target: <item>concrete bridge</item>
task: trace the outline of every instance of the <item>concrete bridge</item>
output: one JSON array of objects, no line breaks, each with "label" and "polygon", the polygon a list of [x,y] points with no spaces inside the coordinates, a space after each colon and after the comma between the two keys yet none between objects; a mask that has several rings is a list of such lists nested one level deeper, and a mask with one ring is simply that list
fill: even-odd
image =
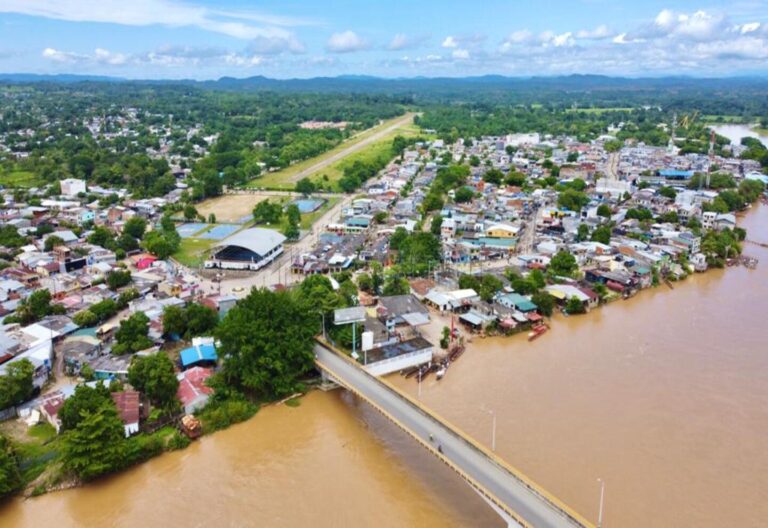
[{"label": "concrete bridge", "polygon": [[591,523],[569,508],[521,473],[479,444],[468,435],[416,401],[396,389],[385,381],[368,374],[356,363],[345,355],[336,352],[329,345],[319,342],[315,346],[316,364],[326,377],[363,399],[404,431],[457,473],[511,526],[553,528],[593,527]]}]

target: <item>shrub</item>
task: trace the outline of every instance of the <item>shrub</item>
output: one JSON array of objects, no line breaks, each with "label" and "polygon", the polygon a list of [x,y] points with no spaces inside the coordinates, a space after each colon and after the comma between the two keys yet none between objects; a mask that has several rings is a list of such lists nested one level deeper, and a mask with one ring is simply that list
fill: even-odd
[{"label": "shrub", "polygon": [[204,432],[208,433],[229,427],[230,425],[244,421],[253,416],[258,410],[258,406],[244,399],[236,399],[217,402],[215,401],[208,404],[203,410],[198,413],[198,416],[202,422]]}]

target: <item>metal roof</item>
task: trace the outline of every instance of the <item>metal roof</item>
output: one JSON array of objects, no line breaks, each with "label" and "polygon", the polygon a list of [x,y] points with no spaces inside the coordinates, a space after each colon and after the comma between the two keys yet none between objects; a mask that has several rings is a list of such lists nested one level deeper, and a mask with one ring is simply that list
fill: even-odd
[{"label": "metal roof", "polygon": [[274,230],[262,228],[250,228],[241,231],[217,243],[214,247],[237,246],[247,249],[259,255],[263,256],[282,244],[287,239],[284,235]]}]

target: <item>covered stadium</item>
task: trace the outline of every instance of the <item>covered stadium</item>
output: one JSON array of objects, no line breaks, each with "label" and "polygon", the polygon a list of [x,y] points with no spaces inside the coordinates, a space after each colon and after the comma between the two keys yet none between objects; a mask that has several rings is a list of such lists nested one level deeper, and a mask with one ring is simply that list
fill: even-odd
[{"label": "covered stadium", "polygon": [[216,244],[213,248],[210,259],[205,262],[205,268],[235,269],[255,271],[264,267],[277,258],[283,251],[283,243],[287,238],[275,230],[260,228],[250,228],[241,231],[226,239]]}]

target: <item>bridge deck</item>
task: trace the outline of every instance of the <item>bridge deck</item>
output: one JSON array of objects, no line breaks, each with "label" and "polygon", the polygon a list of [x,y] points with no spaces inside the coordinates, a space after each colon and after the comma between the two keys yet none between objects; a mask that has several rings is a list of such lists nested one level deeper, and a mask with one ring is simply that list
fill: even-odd
[{"label": "bridge deck", "polygon": [[[523,526],[560,528],[565,527],[591,527],[591,524],[511,468],[447,422],[382,381],[368,374],[347,358],[341,356],[319,343],[315,347],[317,365],[343,386],[360,396],[387,416],[456,471],[482,494]],[[442,454],[437,451],[438,444],[442,449]],[[435,440],[429,440],[430,433]]]}]

